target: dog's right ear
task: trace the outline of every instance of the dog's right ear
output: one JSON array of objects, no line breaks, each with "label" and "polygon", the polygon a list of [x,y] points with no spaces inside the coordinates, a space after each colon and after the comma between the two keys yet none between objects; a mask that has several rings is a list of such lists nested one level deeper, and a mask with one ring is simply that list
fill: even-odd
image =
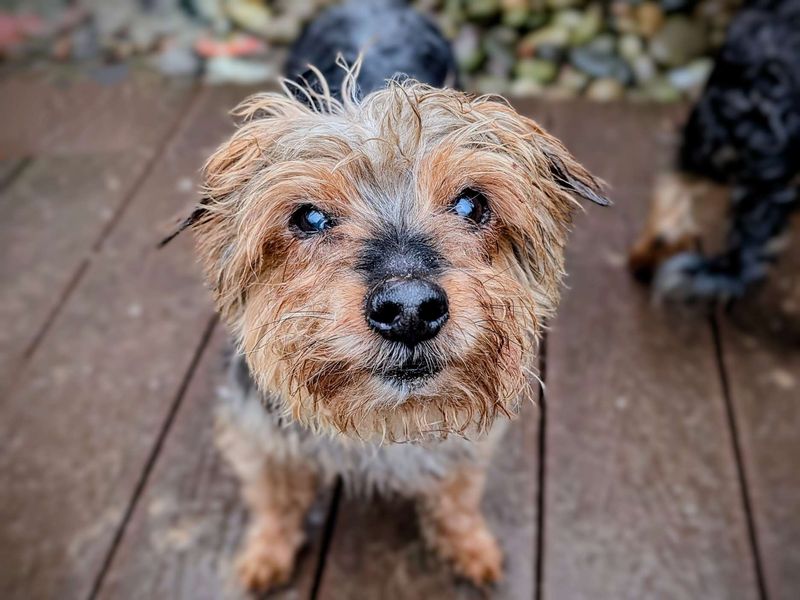
[{"label": "dog's right ear", "polygon": [[553,147],[553,143],[546,143],[543,150],[548,162],[551,176],[560,187],[579,199],[586,200],[602,206],[608,206],[612,203],[604,194],[604,184],[579,163],[574,158],[560,143],[556,142],[557,147]]}]

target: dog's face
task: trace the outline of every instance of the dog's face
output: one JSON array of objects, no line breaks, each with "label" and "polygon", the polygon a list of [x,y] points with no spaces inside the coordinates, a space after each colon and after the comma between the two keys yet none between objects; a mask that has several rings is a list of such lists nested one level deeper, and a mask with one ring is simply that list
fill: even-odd
[{"label": "dog's face", "polygon": [[366,439],[405,440],[484,430],[496,416],[514,413],[533,371],[535,349],[543,318],[551,314],[558,300],[565,238],[576,194],[603,203],[596,180],[574,161],[559,142],[502,102],[411,82],[395,83],[360,100],[333,101],[317,97],[307,104],[287,95],[265,94],[252,97],[236,110],[246,123],[210,158],[205,169],[206,200],[194,217],[198,249],[219,311],[231,326],[260,389],[280,397],[295,420]]}]

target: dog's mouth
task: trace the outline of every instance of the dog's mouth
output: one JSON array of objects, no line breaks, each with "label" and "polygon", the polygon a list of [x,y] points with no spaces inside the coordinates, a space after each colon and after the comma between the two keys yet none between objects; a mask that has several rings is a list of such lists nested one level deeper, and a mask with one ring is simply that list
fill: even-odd
[{"label": "dog's mouth", "polygon": [[443,366],[439,362],[418,358],[409,358],[400,365],[389,367],[381,370],[376,373],[380,378],[387,382],[405,387],[410,385],[416,387],[433,378],[442,370]]}]

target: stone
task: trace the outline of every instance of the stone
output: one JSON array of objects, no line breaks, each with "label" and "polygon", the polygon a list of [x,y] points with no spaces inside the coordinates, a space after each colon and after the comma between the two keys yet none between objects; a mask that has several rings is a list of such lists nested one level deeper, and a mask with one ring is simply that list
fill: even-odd
[{"label": "stone", "polygon": [[677,12],[683,12],[687,13],[692,11],[697,3],[697,0],[660,0],[660,4],[664,11],[668,13]]},{"label": "stone", "polygon": [[681,99],[681,92],[675,88],[665,79],[661,77],[656,77],[644,87],[644,91],[648,98],[648,99],[660,102],[674,102]]},{"label": "stone", "polygon": [[566,9],[555,13],[552,19],[552,24],[555,26],[564,28],[571,35],[579,26],[583,18],[583,14],[580,10]]},{"label": "stone", "polygon": [[467,0],[465,8],[466,14],[470,19],[478,21],[487,21],[491,19],[500,11],[500,4],[499,0]]},{"label": "stone", "polygon": [[513,69],[515,61],[514,50],[517,37],[517,33],[512,29],[501,26],[490,29],[484,36],[483,48],[487,56],[486,71],[491,75],[497,77],[507,77]]},{"label": "stone", "polygon": [[664,13],[660,6],[655,2],[651,1],[646,1],[636,7],[635,12],[638,31],[641,35],[648,39],[654,36],[660,30],[664,23]]},{"label": "stone", "polygon": [[470,73],[475,72],[483,63],[485,58],[485,54],[481,45],[480,32],[475,25],[465,24],[460,30],[457,36],[453,42],[453,50],[460,68],[465,72]]},{"label": "stone", "polygon": [[533,80],[525,79],[519,79],[512,81],[509,90],[510,94],[517,96],[541,96],[545,89],[543,85]]},{"label": "stone", "polygon": [[184,45],[176,44],[167,44],[153,59],[155,67],[163,74],[168,76],[189,77],[197,75],[201,68],[201,61],[192,48]]},{"label": "stone", "polygon": [[269,28],[272,17],[271,12],[265,3],[261,2],[255,2],[251,0],[229,0],[223,4],[228,17],[234,24],[243,29],[252,33],[265,34]]},{"label": "stone", "polygon": [[595,37],[601,30],[603,23],[603,10],[600,4],[595,3],[587,7],[582,15],[580,20],[571,32],[570,39],[571,44],[577,46],[585,44]]},{"label": "stone", "polygon": [[479,77],[474,80],[474,86],[481,94],[505,94],[509,85],[507,77],[497,77],[489,75],[485,75]]},{"label": "stone", "polygon": [[592,100],[604,102],[617,100],[623,97],[625,92],[624,88],[618,80],[610,78],[603,78],[594,80],[590,83],[586,91],[586,97]]},{"label": "stone", "polygon": [[222,84],[231,83],[241,85],[250,85],[263,83],[273,78],[277,75],[275,67],[261,60],[256,61],[224,56],[215,56],[206,61],[205,81],[210,84]]},{"label": "stone", "polygon": [[542,84],[550,83],[555,79],[558,72],[558,65],[554,62],[542,59],[523,59],[517,63],[515,70],[517,78],[523,80],[532,80]]},{"label": "stone", "polygon": [[608,52],[607,44],[591,44],[573,49],[570,54],[570,63],[579,70],[595,78],[612,78],[618,80],[621,84],[626,85],[632,81],[633,75],[630,67],[623,59],[609,51]]},{"label": "stone", "polygon": [[617,50],[619,55],[631,64],[640,56],[644,54],[644,44],[642,40],[639,36],[632,34],[624,34],[617,39]]},{"label": "stone", "polygon": [[668,18],[664,25],[653,38],[650,45],[650,53],[657,62],[668,67],[676,67],[681,66],[698,57],[706,50],[707,42],[704,26],[700,23],[683,16],[673,16]]},{"label": "stone", "polygon": [[576,95],[583,91],[590,79],[588,75],[566,64],[559,73],[556,83],[556,87],[572,91]]},{"label": "stone", "polygon": [[521,57],[525,58],[533,57],[540,46],[545,45],[561,48],[568,46],[570,34],[566,28],[559,26],[551,25],[532,32],[523,37],[517,46],[517,54]]},{"label": "stone", "polygon": [[580,5],[582,0],[546,0],[547,6],[554,10],[558,10],[575,7]]},{"label": "stone", "polygon": [[631,61],[631,67],[633,71],[635,81],[639,86],[654,79],[658,73],[657,67],[654,61],[650,56],[643,54]]},{"label": "stone", "polygon": [[709,58],[701,58],[693,61],[686,66],[674,69],[668,72],[667,79],[672,86],[679,90],[693,95],[699,92],[704,86],[713,67],[713,61]]}]

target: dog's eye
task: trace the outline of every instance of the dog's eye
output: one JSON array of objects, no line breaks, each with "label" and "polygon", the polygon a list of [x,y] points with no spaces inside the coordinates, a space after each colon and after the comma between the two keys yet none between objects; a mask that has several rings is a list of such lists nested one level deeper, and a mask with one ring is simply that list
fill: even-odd
[{"label": "dog's eye", "polygon": [[300,207],[293,213],[290,222],[291,226],[298,231],[306,235],[321,233],[334,225],[333,219],[321,210],[312,205],[308,204]]},{"label": "dog's eye", "polygon": [[451,206],[451,210],[460,216],[479,224],[485,223],[489,215],[488,201],[483,194],[475,190],[469,189],[465,189],[457,195]]}]

